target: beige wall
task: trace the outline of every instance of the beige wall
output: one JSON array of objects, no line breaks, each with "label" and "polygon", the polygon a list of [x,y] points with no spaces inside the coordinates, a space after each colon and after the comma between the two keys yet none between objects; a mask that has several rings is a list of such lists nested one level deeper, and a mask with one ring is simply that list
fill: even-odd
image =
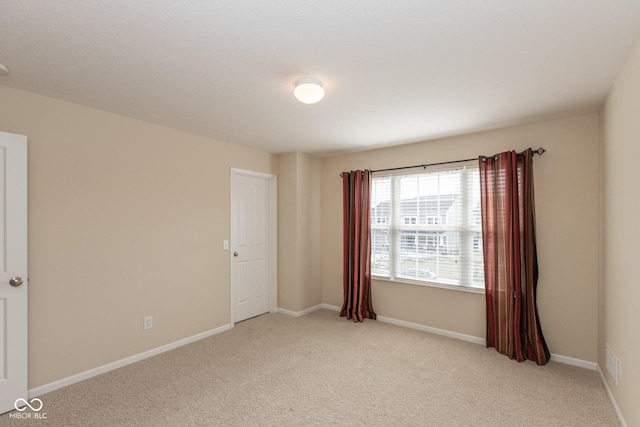
[{"label": "beige wall", "polygon": [[604,212],[603,229],[603,281],[601,285],[599,363],[602,370],[606,373],[604,352],[606,343],[621,361],[622,365],[620,382],[616,388],[609,375],[605,376],[628,426],[640,426],[640,367],[638,363],[640,352],[640,289],[637,269],[640,252],[637,245],[640,240],[640,223],[638,219],[640,200],[637,187],[640,182],[640,169],[637,162],[640,157],[640,39],[638,39],[619,74],[607,99],[603,113],[603,208]]},{"label": "beige wall", "polygon": [[[229,168],[235,167],[269,173],[277,172],[275,156],[37,95],[0,86],[0,130],[28,136],[29,188],[29,388],[36,387],[229,323],[229,252],[222,249],[222,241],[229,238]],[[153,330],[143,331],[143,316],[154,316]]]},{"label": "beige wall", "polygon": [[297,152],[293,152],[278,155],[278,275],[278,307],[298,312],[299,301],[298,292],[298,263],[297,254],[298,250],[297,225],[298,210],[297,197]]},{"label": "beige wall", "polygon": [[278,179],[279,231],[278,254],[278,297],[279,307],[295,312],[299,312],[322,303],[321,272],[321,216],[321,159],[304,153],[293,152],[278,155],[279,175]]},{"label": "beige wall", "polygon": [[322,162],[320,158],[311,155],[300,153],[298,160],[298,201],[299,211],[298,226],[298,246],[301,269],[299,277],[301,290],[299,310],[310,308],[322,303],[321,260],[321,234],[322,230],[321,215],[321,178]]},{"label": "beige wall", "polygon": [[[342,305],[342,209],[340,171],[367,168],[376,169],[470,158],[483,154],[488,155],[507,150],[543,147],[549,151],[534,161],[540,276],[538,290],[538,302],[542,328],[552,353],[593,362],[597,361],[598,234],[599,132],[599,118],[596,113],[581,116],[391,148],[356,153],[323,159],[322,188],[323,238],[322,242],[323,302],[338,306]],[[373,280],[373,306],[380,315],[477,337],[485,337],[484,295],[451,290]]]}]

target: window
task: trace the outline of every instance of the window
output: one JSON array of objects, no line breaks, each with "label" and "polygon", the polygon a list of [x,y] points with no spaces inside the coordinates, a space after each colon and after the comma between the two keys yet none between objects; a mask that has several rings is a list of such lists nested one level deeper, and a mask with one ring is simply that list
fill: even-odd
[{"label": "window", "polygon": [[415,248],[415,237],[416,237],[415,233],[405,233],[401,235],[401,246],[403,250],[413,251]]},{"label": "window", "polygon": [[440,216],[427,216],[427,224],[430,225],[436,225],[441,224],[441,220],[442,220]]},{"label": "window", "polygon": [[408,225],[413,225],[417,224],[417,219],[415,216],[411,217],[410,216],[407,216],[403,217],[403,224]]},{"label": "window", "polygon": [[371,220],[372,246],[372,272],[374,276],[394,280],[409,280],[413,283],[429,284],[458,288],[484,288],[483,263],[480,212],[480,188],[478,166],[471,164],[444,169],[435,169],[400,175],[374,176],[372,184]]}]

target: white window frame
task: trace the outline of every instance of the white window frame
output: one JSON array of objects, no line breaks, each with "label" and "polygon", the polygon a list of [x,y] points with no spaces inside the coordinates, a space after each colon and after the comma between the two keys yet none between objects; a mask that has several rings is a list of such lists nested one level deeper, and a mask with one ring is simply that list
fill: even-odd
[{"label": "white window frame", "polygon": [[[391,196],[390,217],[384,223],[372,224],[372,228],[388,229],[389,243],[389,275],[372,273],[373,278],[377,280],[415,284],[476,293],[484,293],[484,287],[474,286],[473,282],[474,260],[474,234],[481,231],[481,226],[472,213],[463,218],[462,224],[457,228],[448,224],[445,216],[427,216],[426,218],[437,218],[437,224],[423,224],[416,220],[416,223],[405,223],[405,220],[413,216],[402,216],[400,210],[401,202],[399,198],[400,192],[400,178],[407,175],[386,175],[372,178],[375,179],[391,179]],[[432,231],[434,226],[439,230],[444,231],[459,232],[460,239],[458,248],[459,252],[458,259],[461,266],[459,283],[451,283],[445,279],[427,279],[402,277],[397,264],[401,263],[398,251],[402,252],[402,237],[408,230],[419,230],[425,227],[433,227],[425,230]],[[469,199],[465,191],[470,187],[467,180],[471,178],[470,170],[478,169],[476,165],[458,165],[448,168],[439,168],[435,171],[460,170],[462,175],[461,194],[461,202],[463,206],[463,211],[467,211],[466,206]],[[449,238],[445,235],[430,236],[426,234],[426,247],[449,250]],[[415,241],[416,247],[419,247],[422,236],[416,233]],[[433,169],[420,173],[426,173],[434,171]]]}]

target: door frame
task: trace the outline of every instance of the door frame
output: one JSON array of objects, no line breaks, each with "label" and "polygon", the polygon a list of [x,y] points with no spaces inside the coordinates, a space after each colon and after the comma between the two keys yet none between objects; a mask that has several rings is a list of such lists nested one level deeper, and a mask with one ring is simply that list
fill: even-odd
[{"label": "door frame", "polygon": [[[4,360],[6,377],[3,382],[0,404],[0,414],[15,409],[16,398],[28,399],[28,393],[28,227],[28,169],[27,136],[4,132],[0,132],[5,148],[5,213],[4,224],[10,224],[5,231],[5,270],[2,274],[3,299],[5,300],[3,313],[4,319],[4,338],[6,342]],[[23,284],[15,288],[9,285],[10,276],[19,276],[23,278]]]},{"label": "door frame", "polygon": [[269,193],[269,202],[270,206],[268,214],[269,233],[267,246],[270,254],[270,273],[268,278],[270,293],[270,312],[274,313],[278,311],[277,296],[277,176],[272,174],[265,173],[231,167],[230,172],[230,244],[229,251],[230,273],[230,316],[229,323],[232,328],[235,322],[235,266],[233,253],[235,249],[237,220],[235,199],[234,188],[238,176],[240,175],[261,178],[267,182]]}]

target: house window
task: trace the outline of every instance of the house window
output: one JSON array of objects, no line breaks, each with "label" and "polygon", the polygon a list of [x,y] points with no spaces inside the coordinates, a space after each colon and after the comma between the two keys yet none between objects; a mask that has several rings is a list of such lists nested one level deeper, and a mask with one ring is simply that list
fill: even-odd
[{"label": "house window", "polygon": [[[384,236],[385,245],[377,244],[372,246],[372,264],[377,267],[371,272],[376,277],[421,284],[430,284],[461,289],[480,289],[484,288],[481,224],[477,217],[480,207],[480,184],[477,164],[471,164],[445,169],[434,169],[400,175],[374,176],[372,184],[372,236]],[[386,218],[384,223],[374,220],[381,217]]]},{"label": "house window", "polygon": [[441,222],[441,217],[439,216],[427,216],[426,219],[426,223],[429,225],[439,225]]},{"label": "house window", "polygon": [[403,221],[402,221],[404,225],[413,225],[417,224],[417,218],[414,216],[405,216],[404,218],[403,216]]},{"label": "house window", "polygon": [[438,236],[436,235],[434,236],[427,236],[427,246],[433,247],[434,249],[437,245],[438,247]]},{"label": "house window", "polygon": [[411,251],[415,250],[416,245],[415,238],[416,238],[415,234],[402,234],[401,237],[401,245],[402,249],[407,251]]}]

